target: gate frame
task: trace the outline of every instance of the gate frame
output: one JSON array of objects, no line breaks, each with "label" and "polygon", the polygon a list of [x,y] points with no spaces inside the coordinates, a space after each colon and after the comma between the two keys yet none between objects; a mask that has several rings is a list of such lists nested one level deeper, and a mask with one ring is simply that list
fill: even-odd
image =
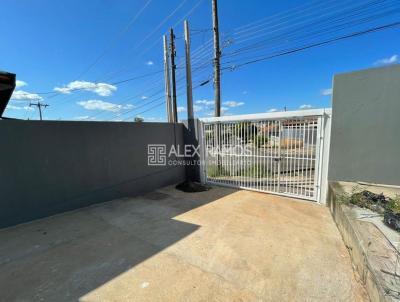
[{"label": "gate frame", "polygon": [[[202,184],[206,184],[206,166],[205,161],[206,155],[204,129],[204,124],[209,123],[237,122],[248,121],[291,119],[302,117],[318,117],[319,125],[318,123],[317,138],[317,146],[315,147],[319,149],[319,156],[316,160],[316,165],[315,176],[317,180],[315,199],[316,202],[320,204],[326,204],[328,191],[328,173],[329,161],[330,139],[332,112],[331,108],[325,108],[321,109],[314,109],[278,112],[265,113],[241,115],[204,118],[199,118],[199,124],[200,128],[199,135],[199,140],[201,156],[200,163],[200,178]],[[285,194],[279,193],[269,192],[265,194],[271,194],[285,196]],[[290,196],[292,198],[311,200],[300,197],[296,197]],[[243,188],[243,189],[251,191],[253,189]],[[230,185],[217,184],[223,186],[228,186]]]}]

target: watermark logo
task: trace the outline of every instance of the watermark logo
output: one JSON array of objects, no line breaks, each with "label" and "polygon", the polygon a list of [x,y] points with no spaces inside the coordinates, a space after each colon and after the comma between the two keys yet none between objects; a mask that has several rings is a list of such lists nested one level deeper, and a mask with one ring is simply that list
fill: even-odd
[{"label": "watermark logo", "polygon": [[148,166],[164,166],[168,165],[171,166],[194,165],[200,165],[199,157],[200,159],[200,146],[188,145],[180,145],[167,147],[167,145],[163,144],[148,144]]},{"label": "watermark logo", "polygon": [[166,149],[167,149],[165,144],[149,144],[148,147],[148,165],[151,166],[165,166],[167,162]]}]

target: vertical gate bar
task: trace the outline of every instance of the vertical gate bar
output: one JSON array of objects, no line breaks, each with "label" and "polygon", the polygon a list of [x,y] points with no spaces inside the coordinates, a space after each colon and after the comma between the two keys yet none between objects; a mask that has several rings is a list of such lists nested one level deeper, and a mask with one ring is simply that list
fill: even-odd
[{"label": "vertical gate bar", "polygon": [[219,125],[219,144],[220,162],[220,174],[219,179],[222,184],[224,181],[223,174],[224,176],[224,167],[223,163],[224,159],[223,150],[223,131],[222,133],[223,126],[223,122],[220,122]]},{"label": "vertical gate bar", "polygon": [[225,183],[227,183],[227,179],[229,179],[225,176],[227,175],[226,160],[227,160],[226,155],[225,144],[226,146],[226,136],[225,138],[226,132],[226,123],[223,123],[222,126],[222,146],[223,162],[222,166],[223,168],[224,178],[223,178]]},{"label": "vertical gate bar", "polygon": [[[275,188],[275,192],[278,192],[279,194],[280,184],[280,174],[279,176],[280,168],[279,159],[281,147],[283,145],[280,143],[277,146],[276,152],[275,155],[276,160],[275,163],[276,184]],[[279,140],[281,143],[281,137],[280,128],[281,120],[277,120],[277,131],[279,139]]]},{"label": "vertical gate bar", "polygon": [[256,190],[258,189],[258,151],[257,144],[255,143],[257,132],[257,124],[258,123],[254,122],[252,127],[253,133],[252,141],[253,147],[255,151],[255,166],[252,173],[254,174],[255,172],[255,177],[252,178],[256,181],[254,181],[254,185],[253,185]]},{"label": "vertical gate bar", "polygon": [[321,196],[321,185],[322,171],[322,167],[321,158],[323,153],[324,127],[323,127],[325,120],[324,122],[325,116],[323,115],[319,117],[319,123],[318,127],[319,131],[319,135],[318,144],[319,142],[318,151],[318,168],[317,181],[316,179],[317,184],[317,188],[316,201],[321,202],[320,198]]},{"label": "vertical gate bar", "polygon": [[276,143],[275,130],[275,120],[274,120],[272,121],[271,122],[272,132],[271,137],[275,138],[274,139],[273,144],[271,148],[270,161],[270,172],[271,176],[270,181],[270,191],[273,192],[274,190],[274,177],[273,166],[274,152]]},{"label": "vertical gate bar", "polygon": [[[283,151],[281,155],[282,159],[283,164],[284,162],[283,168],[283,172],[285,185],[283,191],[285,194],[288,190],[288,186],[287,171],[287,148],[283,148],[281,150],[283,149]],[[286,137],[287,129],[287,120],[283,120],[282,127],[282,138]]]},{"label": "vertical gate bar", "polygon": [[293,181],[294,177],[293,164],[293,135],[294,127],[293,125],[294,121],[292,120],[290,120],[290,130],[288,134],[287,144],[288,146],[290,161],[289,159],[290,173],[290,178],[289,176],[290,184],[290,194],[294,193],[293,192]]},{"label": "vertical gate bar", "polygon": [[[278,159],[277,163],[278,165],[277,170],[278,175],[277,186],[277,192],[280,192],[281,190],[281,186],[280,182],[281,176],[280,177],[281,169],[281,153],[282,145],[280,142],[278,150]],[[280,139],[282,136],[281,130],[282,120],[279,120],[278,123],[278,132]]]},{"label": "vertical gate bar", "polygon": [[205,175],[206,179],[206,182],[208,182],[209,163],[209,156],[208,151],[209,153],[208,138],[209,138],[208,131],[208,125],[206,124],[204,124],[204,130],[205,148],[205,157],[206,163],[205,161],[206,171]]},{"label": "vertical gate bar", "polygon": [[237,132],[236,134],[237,128],[237,121],[234,125],[233,131],[234,133],[234,148],[233,152],[234,156],[234,168],[235,174],[234,181],[236,187],[237,185],[237,161],[236,156],[237,148],[236,143],[237,145]]},{"label": "vertical gate bar", "polygon": [[304,161],[305,153],[305,130],[306,120],[304,120],[302,124],[302,144],[302,196],[305,196],[306,182],[304,170],[305,160]]},{"label": "vertical gate bar", "polygon": [[210,165],[209,160],[210,162],[209,155],[209,141],[210,137],[208,129],[208,124],[204,124],[204,132],[205,137],[206,145],[204,152],[206,153],[206,164],[205,162],[206,170],[206,180],[208,183],[208,174]]},{"label": "vertical gate bar", "polygon": [[312,142],[313,150],[312,159],[313,169],[311,170],[312,184],[312,198],[315,198],[316,187],[315,180],[315,174],[316,164],[315,166],[316,160],[315,162],[316,156],[316,140],[315,125],[315,121],[312,126]]},{"label": "vertical gate bar", "polygon": [[263,191],[266,191],[265,185],[266,177],[265,165],[266,163],[265,150],[266,152],[265,131],[265,121],[262,121],[262,132],[263,150],[263,180],[262,187]]},{"label": "vertical gate bar", "polygon": [[216,158],[215,156],[217,170],[216,177],[215,176],[215,181],[219,183],[219,181],[218,177],[220,172],[219,157],[219,133],[218,128],[219,124],[218,122],[214,124],[215,137],[216,145],[215,143]]},{"label": "vertical gate bar", "polygon": [[303,180],[303,152],[302,137],[304,120],[302,120],[299,124],[299,152],[300,150],[299,159],[299,186],[300,184],[299,191],[299,195],[302,196],[303,194],[303,189],[304,185]]},{"label": "vertical gate bar", "polygon": [[271,167],[270,169],[271,161],[271,154],[273,145],[272,138],[271,132],[272,134],[271,127],[271,122],[269,119],[268,123],[269,135],[270,145],[268,149],[268,160],[267,165],[268,173],[267,188],[268,191],[271,191]]},{"label": "vertical gate bar", "polygon": [[232,134],[233,132],[232,142],[233,150],[232,148],[233,160],[232,164],[233,174],[234,176],[232,182],[233,180],[233,183],[236,187],[236,123],[235,121],[232,125]]},{"label": "vertical gate bar", "polygon": [[309,194],[309,176],[310,162],[309,158],[310,140],[309,134],[310,126],[310,122],[308,122],[307,125],[306,142],[307,142],[306,159],[306,177],[307,185],[306,194],[305,194],[308,198]]},{"label": "vertical gate bar", "polygon": [[218,156],[219,163],[218,163],[220,167],[219,176],[219,181],[220,183],[222,182],[223,166],[222,161],[223,157],[222,159],[221,145],[222,147],[221,140],[221,127],[222,123],[220,121],[217,125],[218,132],[218,150],[219,158]]},{"label": "vertical gate bar", "polygon": [[265,161],[264,165],[265,175],[264,186],[266,191],[268,191],[268,183],[269,179],[268,166],[268,154],[270,142],[269,135],[269,129],[268,125],[269,121],[267,120],[268,121],[264,122],[265,126],[265,130],[266,128],[264,135],[265,135],[264,140],[265,146],[266,144],[265,151]]},{"label": "vertical gate bar", "polygon": [[[247,162],[246,157],[243,156],[243,153],[241,157],[242,167],[241,173],[242,177],[242,187],[248,188],[247,187],[251,188],[251,186],[247,181],[248,175]],[[242,147],[242,152],[244,152],[244,148],[248,146],[247,145],[249,138],[249,127],[252,127],[248,124],[252,122],[250,122],[246,122],[244,126],[242,128],[243,133],[242,138],[243,136]]]},{"label": "vertical gate bar", "polygon": [[292,168],[293,172],[292,187],[292,194],[295,195],[297,187],[296,181],[297,173],[296,168],[297,170],[296,159],[296,126],[297,120],[293,120],[293,128],[291,144],[292,144],[291,151],[292,163],[293,167]]},{"label": "vertical gate bar", "polygon": [[275,192],[275,163],[274,159],[276,155],[276,144],[279,143],[280,143],[276,136],[276,119],[275,121],[274,119],[273,124],[274,143],[272,150],[271,157],[271,172],[272,176],[271,183],[271,191]]},{"label": "vertical gate bar", "polygon": [[[238,185],[240,188],[241,184],[241,163],[239,155],[238,155],[237,159],[238,167]],[[240,148],[238,148],[238,152],[240,152],[240,150],[242,147],[242,140],[240,132],[241,134],[241,129],[242,125],[238,124],[238,146],[240,146]]]},{"label": "vertical gate bar", "polygon": [[265,134],[265,129],[266,129],[265,125],[265,121],[263,121],[263,143],[264,141],[263,148],[263,153],[264,157],[263,164],[263,172],[264,170],[263,179],[263,191],[266,191],[265,186],[265,180],[267,179],[266,175],[267,176],[265,169],[265,163],[266,159],[265,155],[265,151],[267,148],[265,140],[266,135]]},{"label": "vertical gate bar", "polygon": [[[249,188],[253,188],[253,183],[251,167],[251,157],[247,157],[246,158],[245,164],[246,168],[244,168],[245,174],[246,184]],[[250,123],[245,127],[246,137],[245,142],[247,142],[246,147],[249,147],[249,144],[248,143],[251,138],[251,136],[252,122],[248,122]],[[250,146],[251,149],[251,144]]]},{"label": "vertical gate bar", "polygon": [[[247,172],[247,164],[243,158],[242,156],[242,186],[245,187],[249,186],[250,188],[250,185],[247,185],[246,180]],[[248,147],[249,136],[247,136],[243,143],[244,144],[243,146],[244,148]],[[244,128],[247,130],[248,128],[248,126]],[[251,126],[251,121],[250,124]],[[246,130],[245,132],[247,132]]]},{"label": "vertical gate bar", "polygon": [[256,140],[258,156],[258,190],[261,191],[261,183],[262,177],[261,168],[262,162],[261,147],[261,143],[260,139],[263,137],[261,135],[260,137],[261,121],[258,121],[258,125],[257,129]]},{"label": "vertical gate bar", "polygon": [[[240,157],[239,155],[237,159],[238,161],[238,175],[239,187],[243,186],[242,185],[242,162]],[[242,132],[243,124],[240,124],[238,128],[238,140],[240,147],[238,150],[238,152],[240,152],[239,150],[243,148],[242,143],[243,145],[243,137]]]},{"label": "vertical gate bar", "polygon": [[242,185],[242,163],[240,153],[241,155],[242,143],[243,139],[242,130],[243,124],[238,123],[238,147],[239,145],[238,152],[237,160],[238,164],[238,186],[241,187]]},{"label": "vertical gate bar", "polygon": [[318,155],[318,151],[319,143],[318,145],[319,139],[319,122],[320,116],[319,118],[318,116],[316,125],[314,123],[313,132],[314,132],[313,139],[315,139],[314,146],[315,144],[314,155],[314,162],[313,181],[313,198],[316,199],[317,195],[317,189],[318,191],[317,185],[317,181],[318,167],[317,163]]},{"label": "vertical gate bar", "polygon": [[228,183],[231,184],[231,138],[230,123],[227,123],[226,127],[227,135],[227,142],[226,151],[228,155],[227,162],[227,167]]},{"label": "vertical gate bar", "polygon": [[255,138],[255,143],[257,147],[257,154],[258,158],[257,169],[257,187],[260,192],[261,188],[261,158],[259,142],[258,135],[259,137],[260,122],[258,121],[255,129],[256,133]]},{"label": "vertical gate bar", "polygon": [[207,137],[206,124],[203,124],[202,122],[203,134],[203,138],[204,146],[203,144],[204,152],[203,150],[204,157],[203,161],[204,159],[203,165],[205,170],[204,171],[204,177],[206,184],[207,182],[208,164],[209,159],[208,158],[208,154]]},{"label": "vertical gate bar", "polygon": [[234,181],[232,168],[233,160],[233,131],[232,124],[234,123],[230,123],[229,126],[229,149],[230,159],[229,166],[230,184],[233,185],[234,185]]},{"label": "vertical gate bar", "polygon": [[[274,153],[274,166],[273,164],[274,172],[274,192],[276,192],[276,163],[275,158],[276,160],[276,154],[278,150],[278,148],[277,144],[275,144]],[[279,122],[275,120],[275,132],[276,134],[276,130],[278,123]],[[279,135],[279,131],[278,134],[278,142],[280,146],[281,143]]]},{"label": "vertical gate bar", "polygon": [[300,168],[298,152],[299,130],[299,125],[300,121],[298,119],[296,122],[295,141],[295,145],[296,171],[296,175],[297,179],[296,184],[296,195],[299,195],[300,183],[299,184],[300,176]]},{"label": "vertical gate bar", "polygon": [[258,156],[258,190],[261,191],[261,182],[262,178],[261,167],[262,158],[261,153],[259,136],[260,130],[260,121],[258,121],[257,124],[258,126],[256,132],[256,141]]}]

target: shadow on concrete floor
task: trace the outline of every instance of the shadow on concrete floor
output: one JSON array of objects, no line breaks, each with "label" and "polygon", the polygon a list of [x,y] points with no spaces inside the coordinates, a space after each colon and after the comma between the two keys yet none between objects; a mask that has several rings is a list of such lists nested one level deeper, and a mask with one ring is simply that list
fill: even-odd
[{"label": "shadow on concrete floor", "polygon": [[177,191],[171,187],[167,190],[153,192],[142,196],[117,200],[20,225],[0,230],[0,283],[1,301],[74,301],[87,294],[168,247],[181,240],[198,229],[198,225],[172,219],[181,214],[207,204],[235,191],[229,189],[189,194]]}]

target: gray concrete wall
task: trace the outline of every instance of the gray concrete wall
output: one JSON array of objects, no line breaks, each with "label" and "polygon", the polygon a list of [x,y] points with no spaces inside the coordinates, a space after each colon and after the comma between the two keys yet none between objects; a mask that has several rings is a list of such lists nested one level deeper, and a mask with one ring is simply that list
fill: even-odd
[{"label": "gray concrete wall", "polygon": [[161,123],[130,123],[19,121],[1,120],[0,128],[0,228],[101,202],[142,193],[170,184],[182,181],[186,175],[184,167],[158,166],[147,166],[147,144],[166,144],[168,149],[176,140],[178,145],[183,145],[183,124],[176,125]]},{"label": "gray concrete wall", "polygon": [[388,67],[372,69],[350,73],[335,75],[334,83],[332,107],[333,112],[330,153],[329,176],[329,181],[360,181],[381,184],[400,185],[400,64]]}]

